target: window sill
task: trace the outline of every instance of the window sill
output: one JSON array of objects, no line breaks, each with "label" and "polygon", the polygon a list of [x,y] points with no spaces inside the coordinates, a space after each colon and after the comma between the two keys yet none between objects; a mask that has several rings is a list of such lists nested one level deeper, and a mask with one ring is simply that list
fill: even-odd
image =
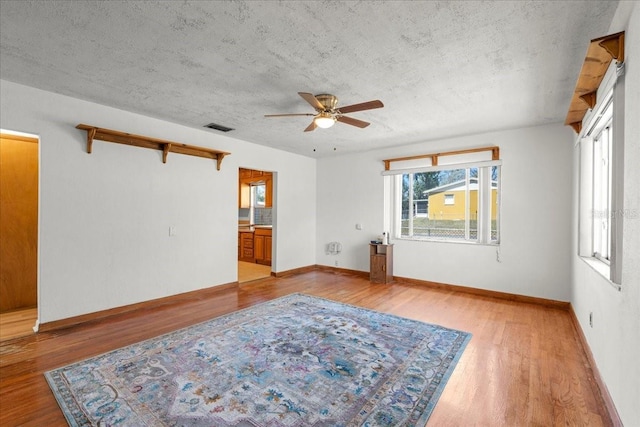
[{"label": "window sill", "polygon": [[406,237],[397,237],[393,240],[404,241],[428,242],[439,243],[443,243],[462,244],[471,245],[488,246],[499,247],[501,242],[494,242],[484,243],[476,241],[464,240],[463,239],[459,240],[445,239],[434,238]]},{"label": "window sill", "polygon": [[580,256],[579,258],[595,271],[601,275],[608,283],[619,291],[621,290],[621,286],[615,283],[610,280],[610,266],[604,262],[594,257],[590,257]]}]

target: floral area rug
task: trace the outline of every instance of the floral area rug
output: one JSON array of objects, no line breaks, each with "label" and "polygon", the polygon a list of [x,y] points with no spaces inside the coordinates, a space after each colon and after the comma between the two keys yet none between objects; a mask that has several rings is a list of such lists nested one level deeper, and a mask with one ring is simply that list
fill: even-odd
[{"label": "floral area rug", "polygon": [[44,374],[69,424],[73,426],[272,426],[412,426],[425,424],[471,335],[463,332],[301,294],[293,294],[54,370]]}]

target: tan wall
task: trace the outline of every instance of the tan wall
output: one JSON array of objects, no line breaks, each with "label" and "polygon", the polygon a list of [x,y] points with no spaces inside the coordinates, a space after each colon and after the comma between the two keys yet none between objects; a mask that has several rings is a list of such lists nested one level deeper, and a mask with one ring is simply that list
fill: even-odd
[{"label": "tan wall", "polygon": [[38,143],[36,139],[18,137],[2,134],[0,138],[0,233],[1,237],[0,252],[0,311],[37,306],[37,245],[38,223]]},{"label": "tan wall", "polygon": [[[466,207],[464,190],[448,191],[429,196],[429,203],[428,212],[430,220],[464,220]],[[477,219],[477,190],[470,190],[470,209],[471,215],[470,219]],[[445,205],[445,195],[454,194],[454,205]],[[497,200],[497,190],[492,188],[492,206],[496,206]],[[496,220],[497,210],[492,208],[491,219]]]}]

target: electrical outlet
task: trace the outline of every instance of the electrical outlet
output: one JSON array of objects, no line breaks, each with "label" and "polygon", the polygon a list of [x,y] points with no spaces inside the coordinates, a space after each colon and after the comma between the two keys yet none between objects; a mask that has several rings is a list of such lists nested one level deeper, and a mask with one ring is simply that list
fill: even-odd
[{"label": "electrical outlet", "polygon": [[335,266],[338,267],[339,265],[339,261],[337,260],[335,260]]},{"label": "electrical outlet", "polygon": [[589,324],[592,329],[593,327],[593,312],[590,312],[589,315]]}]

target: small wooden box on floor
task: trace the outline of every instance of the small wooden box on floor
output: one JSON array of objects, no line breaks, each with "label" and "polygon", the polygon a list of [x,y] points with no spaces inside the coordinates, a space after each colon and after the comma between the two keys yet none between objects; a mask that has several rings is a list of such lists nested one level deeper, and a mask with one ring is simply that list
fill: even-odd
[{"label": "small wooden box on floor", "polygon": [[389,283],[393,282],[393,244],[386,245],[382,244],[370,244],[370,281],[374,283]]}]

